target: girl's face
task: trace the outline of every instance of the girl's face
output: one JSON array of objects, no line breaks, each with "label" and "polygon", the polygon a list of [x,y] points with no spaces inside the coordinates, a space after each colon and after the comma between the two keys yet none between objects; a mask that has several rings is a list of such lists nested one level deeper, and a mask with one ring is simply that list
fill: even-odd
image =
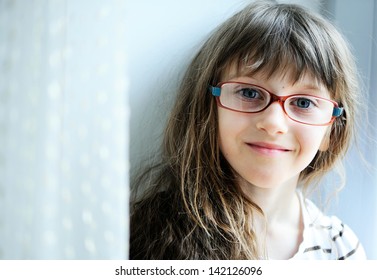
[{"label": "girl's face", "polygon": [[[262,112],[256,113],[244,113],[218,107],[219,137],[220,148],[225,158],[242,179],[256,187],[271,188],[290,182],[297,184],[298,176],[310,163],[318,151],[327,149],[329,126],[315,126],[303,124],[293,121],[286,115],[278,102],[274,102]],[[283,76],[276,75],[267,79],[260,74],[255,75],[251,78],[246,76],[236,76],[230,71],[223,77],[222,82],[231,81],[253,84],[262,87],[279,96],[284,96],[294,94],[309,94],[329,99],[330,95],[326,88],[317,84],[308,74],[294,84],[288,79],[289,75]]]}]

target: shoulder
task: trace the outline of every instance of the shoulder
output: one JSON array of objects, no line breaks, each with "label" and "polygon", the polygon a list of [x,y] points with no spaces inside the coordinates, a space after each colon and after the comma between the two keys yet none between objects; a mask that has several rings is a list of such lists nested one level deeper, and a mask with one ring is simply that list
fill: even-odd
[{"label": "shoulder", "polygon": [[304,232],[303,241],[300,247],[299,252],[300,257],[304,258],[321,259],[334,259],[338,260],[353,259],[366,259],[365,252],[358,238],[349,226],[343,223],[338,217],[325,215],[318,209],[314,203],[307,199],[302,199],[302,211],[304,222]]}]

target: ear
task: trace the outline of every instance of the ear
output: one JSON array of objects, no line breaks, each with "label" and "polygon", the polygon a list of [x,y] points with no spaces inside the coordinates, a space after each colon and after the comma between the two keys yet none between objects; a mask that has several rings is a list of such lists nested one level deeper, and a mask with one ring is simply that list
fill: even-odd
[{"label": "ear", "polygon": [[319,149],[319,151],[324,152],[328,150],[330,141],[331,127],[332,126],[330,126],[325,133],[325,135],[324,135],[321,143]]}]

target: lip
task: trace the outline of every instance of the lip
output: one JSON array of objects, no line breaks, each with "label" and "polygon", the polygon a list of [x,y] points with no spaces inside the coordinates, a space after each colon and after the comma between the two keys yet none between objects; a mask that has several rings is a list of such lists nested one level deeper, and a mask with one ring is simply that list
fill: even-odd
[{"label": "lip", "polygon": [[290,152],[293,150],[286,147],[272,143],[262,142],[254,142],[250,143],[246,143],[251,149],[261,154],[266,155],[277,155],[289,152]]}]

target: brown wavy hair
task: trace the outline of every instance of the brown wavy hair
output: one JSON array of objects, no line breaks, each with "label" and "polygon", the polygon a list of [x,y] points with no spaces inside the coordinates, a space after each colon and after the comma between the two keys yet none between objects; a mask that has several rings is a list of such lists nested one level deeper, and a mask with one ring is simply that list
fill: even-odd
[{"label": "brown wavy hair", "polygon": [[256,239],[256,233],[253,229],[253,215],[263,214],[260,208],[242,193],[233,170],[220,152],[218,137],[217,108],[215,100],[208,90],[208,86],[219,84],[221,75],[232,65],[236,64],[240,73],[251,75],[260,72],[271,75],[285,71],[289,72],[293,81],[297,81],[303,74],[308,73],[327,87],[333,99],[344,107],[346,113],[331,125],[328,150],[319,151],[311,163],[300,175],[300,184],[307,186],[339,163],[348,149],[355,127],[354,121],[357,111],[358,92],[356,70],[352,56],[345,40],[332,24],[323,18],[296,5],[280,4],[269,1],[258,1],[247,6],[222,24],[209,36],[189,65],[177,94],[176,101],[165,130],[159,163],[147,169],[133,181],[133,191],[140,187],[147,190],[131,204],[131,224],[130,259],[258,259],[266,257],[259,251]]}]

